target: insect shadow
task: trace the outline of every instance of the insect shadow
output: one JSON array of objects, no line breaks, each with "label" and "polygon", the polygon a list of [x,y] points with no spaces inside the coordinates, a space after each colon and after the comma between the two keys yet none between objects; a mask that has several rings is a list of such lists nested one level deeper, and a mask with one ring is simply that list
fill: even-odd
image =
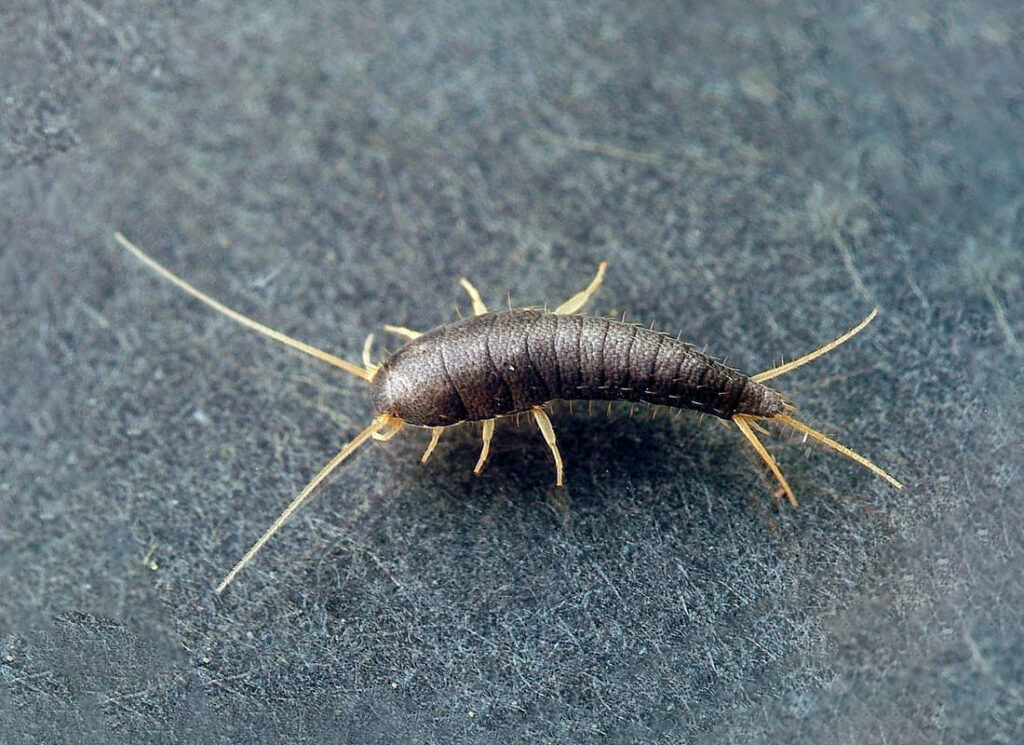
[{"label": "insect shadow", "polygon": [[863,330],[877,316],[877,308],[845,334],[792,361],[748,376],[672,336],[637,325],[578,313],[601,285],[608,263],[602,262],[590,284],[551,311],[523,308],[489,312],[476,288],[465,277],[459,281],[472,300],[473,316],[424,332],[386,324],[383,329],[406,339],[406,343],[381,363],[371,361],[372,333],[364,342],[361,365],[349,362],[263,325],[213,299],[151,258],[118,231],[114,239],[155,273],[237,323],[370,383],[375,417],[317,473],[216,586],[220,594],[255,555],[339,465],[368,440],[389,440],[406,425],[429,429],[432,435],[420,462],[427,462],[445,429],[469,422],[481,422],[482,448],[473,472],[479,475],[488,457],[497,419],[525,415],[535,420],[554,460],[557,486],[562,486],[564,468],[555,433],[544,406],[554,401],[620,401],[703,412],[735,425],[767,465],[791,505],[797,505],[793,490],[756,434],[768,434],[760,422],[783,424],[856,462],[901,490],[901,482],[864,457],[790,415],[796,407],[764,382],[801,367],[836,348]]}]

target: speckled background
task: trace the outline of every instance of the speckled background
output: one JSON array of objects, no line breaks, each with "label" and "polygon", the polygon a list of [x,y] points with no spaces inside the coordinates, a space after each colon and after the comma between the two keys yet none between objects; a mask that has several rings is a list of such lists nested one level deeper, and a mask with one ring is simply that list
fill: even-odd
[{"label": "speckled background", "polygon": [[[1024,728],[1024,536],[1024,419],[1016,402],[1024,377],[1024,12],[1007,2],[774,3],[160,2],[14,0],[0,9],[0,438],[0,739],[5,743],[441,743],[578,742],[1017,743]],[[881,317],[853,343],[778,382],[809,420],[891,469],[908,484],[900,493],[851,463],[785,435],[769,442],[802,502],[798,510],[774,504],[769,477],[737,433],[698,418],[559,411],[553,418],[567,465],[567,489],[554,490],[552,461],[535,429],[502,422],[484,475],[472,477],[479,436],[469,427],[446,436],[429,466],[416,463],[427,437],[418,431],[365,448],[218,599],[211,588],[294,493],[371,415],[365,385],[238,328],[154,277],[111,240],[116,228],[216,297],[286,332],[355,360],[369,331],[395,349],[381,323],[427,328],[470,308],[457,278],[472,277],[491,305],[556,303],[582,287],[601,258],[612,265],[592,308],[672,330],[752,373],[817,346],[879,306]]]}]

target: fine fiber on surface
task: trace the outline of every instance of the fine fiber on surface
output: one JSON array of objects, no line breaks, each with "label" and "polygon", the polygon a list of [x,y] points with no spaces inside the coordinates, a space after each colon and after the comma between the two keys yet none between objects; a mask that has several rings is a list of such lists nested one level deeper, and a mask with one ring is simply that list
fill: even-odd
[{"label": "fine fiber on surface", "polygon": [[[0,14],[0,598],[0,743],[1019,743],[1024,729],[1024,536],[1024,422],[1019,401],[1024,375],[1024,13],[1011,2],[784,3],[159,2],[7,2]],[[426,329],[472,312],[459,278],[470,278],[490,308],[556,306],[586,286],[600,260],[610,267],[587,311],[664,330],[750,374],[795,358],[845,331],[877,305],[880,316],[856,338],[812,364],[773,380],[804,420],[879,463],[906,484],[900,492],[857,465],[775,426],[765,439],[801,504],[776,502],[774,479],[737,431],[708,416],[557,405],[550,414],[565,463],[565,489],[555,489],[552,457],[533,422],[498,421],[487,467],[475,477],[479,426],[446,433],[427,465],[418,463],[430,431],[414,430],[363,446],[219,597],[213,587],[295,493],[374,416],[367,384],[243,329],[156,277],[112,239],[117,229],[202,290],[259,321],[358,364],[369,332],[375,360],[404,343],[381,325]]]}]

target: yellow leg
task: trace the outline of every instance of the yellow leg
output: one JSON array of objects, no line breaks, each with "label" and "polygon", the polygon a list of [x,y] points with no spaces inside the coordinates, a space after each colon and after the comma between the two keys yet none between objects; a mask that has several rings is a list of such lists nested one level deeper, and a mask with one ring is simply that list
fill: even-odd
[{"label": "yellow leg", "polygon": [[588,286],[582,291],[576,294],[552,311],[556,314],[571,314],[581,309],[590,298],[594,294],[601,284],[607,267],[607,262],[601,262],[595,276]]},{"label": "yellow leg", "polygon": [[412,340],[417,338],[422,335],[422,332],[418,332],[405,327],[386,324],[383,327],[384,330],[394,334],[404,336]]},{"label": "yellow leg", "polygon": [[467,292],[470,296],[472,303],[474,315],[482,315],[488,312],[486,305],[484,304],[478,291],[472,283],[464,277],[460,279],[460,284]]},{"label": "yellow leg", "polygon": [[426,463],[434,450],[445,427],[433,427],[430,441],[420,460],[421,463]]},{"label": "yellow leg", "polygon": [[768,466],[778,481],[791,506],[797,506],[797,501],[789,485],[774,459],[756,436],[750,426],[750,418],[740,415],[735,415],[732,420]]},{"label": "yellow leg", "polygon": [[374,334],[370,333],[366,337],[362,351],[362,357],[363,363],[366,369],[371,372],[375,370],[375,365],[372,363],[371,354],[374,338]]},{"label": "yellow leg", "polygon": [[393,417],[387,429],[382,432],[378,431],[373,434],[373,439],[377,441],[386,441],[391,439],[403,427],[404,422],[401,418]]},{"label": "yellow leg", "polygon": [[556,486],[563,487],[563,463],[556,442],[556,437],[551,422],[547,415],[541,407],[536,406],[532,409],[534,417],[541,432],[554,457],[556,468]]},{"label": "yellow leg", "polygon": [[474,474],[479,475],[487,459],[489,453],[491,438],[492,440],[496,419],[483,420],[482,436],[483,442],[481,453],[474,469]]}]

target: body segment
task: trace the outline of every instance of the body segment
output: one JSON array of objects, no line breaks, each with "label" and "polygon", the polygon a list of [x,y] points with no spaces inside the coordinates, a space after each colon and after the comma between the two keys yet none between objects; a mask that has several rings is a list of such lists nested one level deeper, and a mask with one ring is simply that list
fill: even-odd
[{"label": "body segment", "polygon": [[642,327],[600,317],[556,314],[536,310],[518,309],[482,314],[430,331],[407,343],[380,366],[372,382],[375,409],[417,426],[448,426],[463,421],[485,420],[526,411],[555,399],[629,401],[692,409],[728,420],[737,414],[770,418],[785,409],[782,395],[673,337]]}]

